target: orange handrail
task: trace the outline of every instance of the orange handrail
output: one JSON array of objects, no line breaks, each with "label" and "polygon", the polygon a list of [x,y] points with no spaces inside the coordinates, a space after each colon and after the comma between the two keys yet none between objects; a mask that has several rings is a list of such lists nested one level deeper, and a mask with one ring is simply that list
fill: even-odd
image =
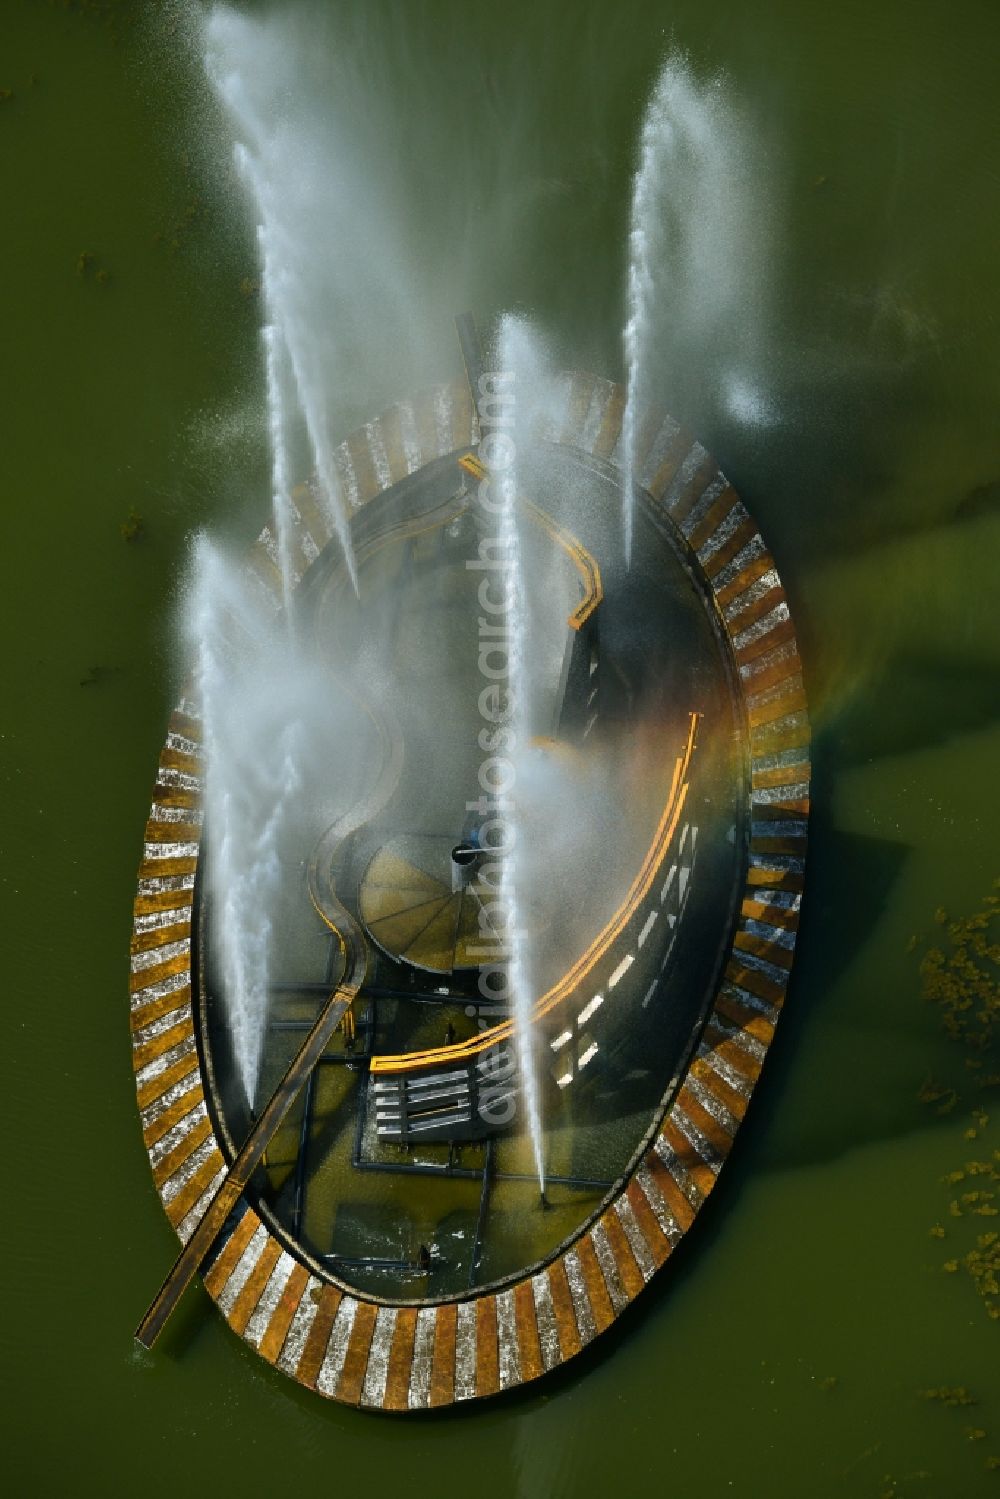
[{"label": "orange handrail", "polygon": [[[519,502],[533,519],[568,555],[579,573],[584,588],[584,597],[567,618],[567,625],[577,632],[604,599],[603,588],[599,565],[594,557],[571,533],[560,526],[544,511],[530,501],[519,496]],[[471,452],[459,459],[459,466],[472,477],[481,480],[488,476],[488,468]]]},{"label": "orange handrail", "polygon": [[[655,834],[641,867],[620,907],[585,951],[549,990],[535,1002],[530,1023],[536,1023],[579,985],[621,933],[648,893],[674,836],[690,785],[685,778],[693,753],[699,713],[691,713],[689,729],[684,751],[675,763],[669,796]],[[412,1053],[376,1055],[370,1059],[370,1072],[375,1073],[400,1073],[463,1062],[509,1038],[514,1032],[514,1020],[507,1020],[462,1042]]]},{"label": "orange handrail", "polygon": [[603,587],[599,566],[596,560],[576,537],[559,525],[545,512],[529,500],[521,499],[521,503],[535,522],[560,545],[569,556],[580,576],[585,595],[567,619],[567,625],[577,632],[603,600]]}]

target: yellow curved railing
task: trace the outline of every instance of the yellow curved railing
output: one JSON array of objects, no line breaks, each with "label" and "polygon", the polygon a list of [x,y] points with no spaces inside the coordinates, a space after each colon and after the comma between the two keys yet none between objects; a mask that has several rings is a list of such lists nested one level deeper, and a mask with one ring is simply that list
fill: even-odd
[{"label": "yellow curved railing", "polygon": [[567,618],[567,623],[572,630],[578,631],[603,600],[603,587],[599,566],[596,560],[576,537],[559,525],[545,512],[531,502],[522,498],[519,502],[532,518],[568,555],[579,573],[584,591],[584,596],[576,608]]},{"label": "yellow curved railing", "polygon": [[[575,990],[618,938],[645,899],[663,862],[677,828],[689,789],[687,775],[694,749],[699,713],[691,713],[688,734],[684,750],[675,763],[669,796],[655,834],[638,873],[621,905],[587,949],[546,993],[535,1002],[530,1023],[535,1024]],[[441,1047],[411,1053],[376,1055],[369,1060],[372,1074],[402,1073],[463,1063],[509,1038],[514,1033],[514,1021],[507,1020],[466,1040]]]},{"label": "yellow curved railing", "polygon": [[[539,525],[569,556],[580,576],[585,596],[567,618],[567,625],[577,632],[603,600],[603,587],[599,565],[591,553],[569,532],[552,520],[546,512],[522,497],[518,497],[518,502],[526,511],[535,524]],[[459,459],[459,466],[472,477],[481,480],[487,477],[489,471],[476,456],[470,453]]]}]

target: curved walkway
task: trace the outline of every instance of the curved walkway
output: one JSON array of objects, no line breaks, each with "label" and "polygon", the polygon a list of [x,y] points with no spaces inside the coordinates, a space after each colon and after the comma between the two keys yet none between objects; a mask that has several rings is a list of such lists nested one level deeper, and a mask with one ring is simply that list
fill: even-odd
[{"label": "curved walkway", "polygon": [[[664,524],[683,537],[700,564],[729,639],[743,695],[750,766],[749,866],[739,922],[722,980],[696,1052],[650,1143],[602,1212],[547,1264],[493,1291],[437,1303],[386,1304],[358,1295],[274,1235],[244,1199],[205,1271],[204,1284],[232,1328],[268,1361],[318,1393],[351,1404],[393,1411],[417,1410],[490,1395],[529,1381],[572,1358],[620,1314],[673,1252],[712,1189],[752,1095],[784,1000],[797,932],[809,799],[809,723],[794,630],[779,576],[759,530],[708,453],[668,416],[647,420],[636,473]],[[154,1181],[168,1217],[183,1242],[191,1235],[223,1178],[227,1164],[209,1118],[196,1051],[191,982],[192,896],[200,844],[202,767],[196,706],[184,700],[170,721],[147,827],[135,907],[130,985],[133,1056],[139,1108]],[[401,403],[348,438],[334,454],[344,491],[355,508],[435,458],[465,451],[479,439],[467,388],[456,384]],[[563,413],[540,436],[617,463],[625,394],[619,385],[576,373],[563,380]],[[302,574],[330,540],[331,527],[305,487],[297,492],[297,568]],[[274,538],[265,529],[247,563],[273,608],[281,594]]]}]

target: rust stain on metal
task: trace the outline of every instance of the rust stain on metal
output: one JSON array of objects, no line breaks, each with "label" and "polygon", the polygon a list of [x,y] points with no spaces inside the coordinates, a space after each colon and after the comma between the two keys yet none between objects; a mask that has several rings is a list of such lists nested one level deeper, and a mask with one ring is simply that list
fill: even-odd
[{"label": "rust stain on metal", "polygon": [[166,1205],[167,1215],[174,1227],[178,1226],[203,1195],[225,1163],[220,1150],[215,1149],[175,1196]]},{"label": "rust stain on metal", "polygon": [[418,1312],[414,1307],[401,1307],[397,1313],[389,1359],[385,1393],[383,1404],[386,1409],[401,1411],[407,1410]]},{"label": "rust stain on metal", "polygon": [[614,1321],[615,1315],[600,1266],[590,1238],[586,1234],[577,1241],[575,1247],[598,1335]]},{"label": "rust stain on metal", "polygon": [[492,1394],[499,1389],[499,1360],[496,1304],[494,1296],[485,1296],[476,1301],[476,1396]]},{"label": "rust stain on metal", "polygon": [[372,1303],[360,1301],[355,1314],[337,1394],[339,1400],[356,1406],[360,1401],[378,1308]]},{"label": "rust stain on metal", "polygon": [[543,1368],[533,1293],[530,1281],[522,1281],[515,1286],[514,1297],[515,1317],[519,1354],[519,1363],[522,1379],[527,1382],[540,1376]]},{"label": "rust stain on metal", "polygon": [[605,1232],[620,1279],[623,1290],[628,1300],[632,1300],[644,1287],[645,1281],[617,1215],[612,1209],[608,1209],[599,1220]]},{"label": "rust stain on metal", "polygon": [[580,1339],[576,1316],[564,1265],[561,1258],[554,1261],[549,1267],[548,1276],[562,1359],[566,1361],[580,1350]]},{"label": "rust stain on metal", "polygon": [[319,1291],[317,1310],[308,1334],[296,1372],[296,1379],[310,1388],[314,1387],[325,1355],[335,1317],[341,1302],[343,1293],[336,1287],[327,1284]]},{"label": "rust stain on metal", "polygon": [[633,1179],[628,1186],[625,1194],[642,1235],[648,1245],[650,1254],[657,1269],[661,1267],[671,1252],[671,1244],[661,1228],[645,1196],[637,1182]]},{"label": "rust stain on metal", "polygon": [[188,1158],[212,1133],[211,1121],[206,1116],[184,1134],[178,1143],[153,1166],[154,1182],[159,1186],[166,1182]]},{"label": "rust stain on metal", "polygon": [[454,1303],[446,1303],[439,1306],[436,1319],[434,1346],[432,1360],[429,1402],[431,1406],[450,1404],[454,1396],[457,1308]]},{"label": "rust stain on metal", "polygon": [[682,1234],[689,1228],[695,1217],[694,1208],[682,1192],[655,1150],[651,1150],[645,1158],[645,1164],[679,1229]]},{"label": "rust stain on metal", "polygon": [[260,1220],[252,1210],[247,1208],[204,1277],[205,1288],[214,1299],[220,1294],[255,1232],[260,1226]]},{"label": "rust stain on metal", "polygon": [[291,1271],[259,1344],[259,1352],[269,1363],[274,1363],[280,1354],[293,1318],[298,1308],[310,1275],[305,1266],[296,1263]]},{"label": "rust stain on metal", "polygon": [[268,1238],[257,1262],[244,1285],[237,1296],[227,1320],[234,1331],[241,1337],[259,1301],[281,1252],[281,1245],[273,1238]]},{"label": "rust stain on metal", "polygon": [[696,1186],[703,1200],[708,1196],[715,1184],[716,1178],[714,1173],[683,1134],[675,1126],[668,1115],[661,1132],[662,1136],[674,1152],[681,1166],[689,1178]]}]

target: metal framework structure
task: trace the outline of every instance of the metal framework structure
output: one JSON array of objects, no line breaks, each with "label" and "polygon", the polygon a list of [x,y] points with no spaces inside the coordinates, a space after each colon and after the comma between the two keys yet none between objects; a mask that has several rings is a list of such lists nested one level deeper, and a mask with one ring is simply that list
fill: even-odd
[{"label": "metal framework structure", "polygon": [[[731,655],[745,737],[749,839],[743,891],[707,1018],[683,1069],[625,1176],[609,1184],[600,1211],[547,1261],[494,1288],[474,1289],[481,1233],[493,1179],[488,1141],[483,1149],[479,1219],[467,1293],[433,1302],[384,1301],[361,1295],[337,1275],[337,1261],[322,1266],[253,1207],[244,1189],[277,1122],[304,1086],[305,1100],[295,1183],[295,1223],[301,1225],[307,1187],[306,1152],[316,1066],[342,1061],[323,1052],[361,984],[348,955],[339,980],[249,1140],[235,1153],[212,1117],[197,1043],[192,961],[195,877],[200,854],[203,769],[197,704],[184,699],[172,717],[160,760],[135,902],[130,989],[134,1069],[144,1137],[157,1191],[184,1248],[139,1331],[150,1343],[193,1272],[200,1269],[206,1288],[233,1329],[269,1362],[325,1397],[390,1411],[416,1410],[489,1395],[518,1386],[571,1359],[622,1312],[676,1248],[714,1186],[754,1090],[783,1003],[796,939],[804,872],[810,776],[808,715],[793,625],[775,564],[755,524],[710,455],[669,417],[654,413],[644,424],[634,474],[649,517],[686,553],[712,603]],[[480,434],[469,388],[465,383],[434,389],[394,407],[347,438],[334,453],[342,485],[361,521],[366,504],[429,462],[474,451]],[[538,435],[613,470],[619,466],[624,390],[611,382],[577,372],[562,378],[563,411]],[[330,524],[305,486],[295,492],[297,568],[304,575],[332,540]],[[266,598],[281,597],[272,537],[265,530],[247,558]],[[365,1044],[349,1060],[371,1064],[371,1013],[358,1017]],[[358,1169],[380,1169],[360,1155],[360,1123],[354,1158]],[[379,993],[365,990],[365,1003],[377,1006]]]}]

